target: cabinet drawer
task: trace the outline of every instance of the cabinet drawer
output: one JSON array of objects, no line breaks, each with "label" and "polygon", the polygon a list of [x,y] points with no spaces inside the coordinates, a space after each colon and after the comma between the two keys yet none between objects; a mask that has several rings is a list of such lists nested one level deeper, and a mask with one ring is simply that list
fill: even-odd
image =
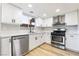
[{"label": "cabinet drawer", "polygon": [[66,35],[66,38],[78,38],[79,40],[79,35],[73,34],[71,35]]}]

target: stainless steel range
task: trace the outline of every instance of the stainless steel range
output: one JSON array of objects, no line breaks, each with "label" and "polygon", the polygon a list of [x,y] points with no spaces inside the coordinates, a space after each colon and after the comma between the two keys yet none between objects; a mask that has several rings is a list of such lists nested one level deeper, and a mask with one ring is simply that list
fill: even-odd
[{"label": "stainless steel range", "polygon": [[65,49],[65,39],[66,41],[65,34],[66,30],[64,29],[55,29],[54,32],[51,33],[51,42],[52,46],[54,46],[60,48]]}]

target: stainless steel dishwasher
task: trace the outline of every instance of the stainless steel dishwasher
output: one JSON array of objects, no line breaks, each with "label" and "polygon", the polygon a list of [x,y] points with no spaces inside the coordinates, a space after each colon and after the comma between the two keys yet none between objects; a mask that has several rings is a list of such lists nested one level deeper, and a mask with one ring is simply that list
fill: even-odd
[{"label": "stainless steel dishwasher", "polygon": [[25,54],[27,51],[28,53],[29,45],[29,35],[20,35],[18,36],[13,36],[11,42],[11,52],[12,56],[21,56]]}]

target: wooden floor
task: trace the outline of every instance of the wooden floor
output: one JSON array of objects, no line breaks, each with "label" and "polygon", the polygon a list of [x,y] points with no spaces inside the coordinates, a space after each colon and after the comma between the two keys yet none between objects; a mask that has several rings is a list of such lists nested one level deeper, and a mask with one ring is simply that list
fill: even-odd
[{"label": "wooden floor", "polygon": [[45,44],[41,45],[40,47],[38,47],[27,54],[26,56],[79,56],[79,54],[71,51],[66,50],[62,50],[51,46],[52,45]]}]

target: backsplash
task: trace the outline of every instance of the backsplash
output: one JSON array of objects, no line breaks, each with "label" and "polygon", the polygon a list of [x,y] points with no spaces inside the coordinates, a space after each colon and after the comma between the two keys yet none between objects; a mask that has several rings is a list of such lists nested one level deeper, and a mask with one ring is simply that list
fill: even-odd
[{"label": "backsplash", "polygon": [[78,26],[76,25],[72,26],[66,26],[66,30],[67,28],[66,33],[69,34],[74,34],[74,33],[78,34]]},{"label": "backsplash", "polygon": [[48,27],[46,28],[47,27],[38,27],[33,30],[36,32],[52,32],[53,30],[54,29],[49,27],[48,29]]},{"label": "backsplash", "polygon": [[28,32],[28,28],[22,28],[18,25],[6,24],[1,24],[1,31],[4,32],[17,32],[24,31]]},{"label": "backsplash", "polygon": [[[1,31],[4,32],[30,32],[30,28],[28,27],[21,27],[18,25],[5,24],[1,24]],[[32,26],[32,32],[52,32],[53,30],[54,29],[49,27],[49,28],[36,27],[33,28]]]}]

